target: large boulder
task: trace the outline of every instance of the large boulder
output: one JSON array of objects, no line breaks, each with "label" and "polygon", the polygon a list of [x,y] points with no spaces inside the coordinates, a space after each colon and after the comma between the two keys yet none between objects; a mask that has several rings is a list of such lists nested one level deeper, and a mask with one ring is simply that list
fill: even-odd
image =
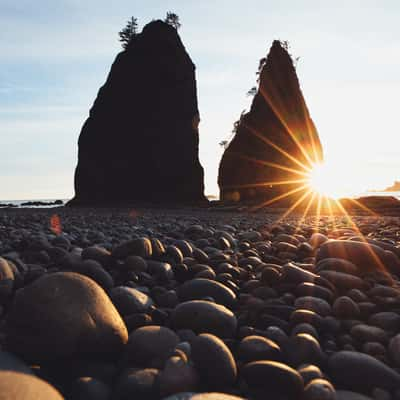
[{"label": "large boulder", "polygon": [[61,272],[43,276],[17,292],[7,320],[7,347],[14,352],[31,361],[37,362],[64,357],[72,357],[78,355],[92,355],[110,357],[118,354],[128,339],[128,334],[125,325],[116,309],[103,289],[91,279],[79,274],[71,272]]},{"label": "large boulder", "polygon": [[55,400],[63,400],[63,396],[52,386],[47,382],[32,375],[13,371],[0,371],[0,400],[8,400],[12,399],[21,400],[34,400],[38,399]]},{"label": "large boulder", "polygon": [[225,151],[220,164],[218,181],[220,189],[220,197],[224,200],[231,200],[254,201],[260,200],[269,201],[277,196],[293,191],[293,195],[288,197],[289,202],[306,192],[307,188],[301,188],[304,184],[305,175],[310,167],[322,159],[322,149],[318,134],[305,103],[292,59],[284,45],[279,41],[274,41],[264,65],[260,64],[259,87],[252,103],[250,111],[242,116],[238,122],[235,136]]},{"label": "large boulder", "polygon": [[161,21],[152,21],[143,28],[142,32],[134,37],[125,50],[117,55],[106,82],[101,88],[80,134],[79,141],[78,163],[75,174],[75,196],[69,205],[124,204],[134,202],[179,202],[183,203],[204,201],[203,169],[200,164],[198,156],[199,137],[198,132],[199,115],[194,64],[187,53],[176,30],[171,26]]}]

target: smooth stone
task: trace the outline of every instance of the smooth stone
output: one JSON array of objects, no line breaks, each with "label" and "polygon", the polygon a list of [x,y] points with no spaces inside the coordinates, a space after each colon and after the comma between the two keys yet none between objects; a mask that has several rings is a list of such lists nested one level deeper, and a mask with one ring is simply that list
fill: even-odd
[{"label": "smooth stone", "polygon": [[206,297],[211,297],[217,302],[215,303],[221,304],[228,308],[234,307],[236,303],[236,297],[235,293],[224,285],[218,282],[212,280],[199,278],[188,281],[179,287],[178,292],[178,296],[181,301],[198,300],[204,299]]},{"label": "smooth stone", "polygon": [[368,301],[368,297],[365,293],[358,289],[351,289],[345,294],[349,297],[354,301],[358,303]]},{"label": "smooth stone", "polygon": [[324,258],[317,263],[316,268],[317,271],[320,272],[324,270],[328,270],[346,273],[353,275],[359,275],[359,270],[357,266],[350,261],[344,259],[338,258]]},{"label": "smooth stone", "polygon": [[5,258],[0,257],[0,302],[2,302],[8,298],[12,293],[14,286],[14,275],[13,271],[8,262]]},{"label": "smooth stone", "polygon": [[290,322],[291,326],[295,326],[301,323],[308,323],[315,327],[318,331],[324,328],[325,324],[324,323],[324,319],[318,314],[313,311],[309,310],[301,309],[297,309],[291,314],[290,318]]},{"label": "smooth stone", "polygon": [[171,264],[152,260],[148,260],[147,263],[148,269],[148,273],[150,274],[157,279],[164,281],[166,281],[170,280],[174,278],[174,273]]},{"label": "smooth stone", "polygon": [[269,397],[274,398],[274,396],[287,396],[288,399],[293,400],[301,398],[303,391],[303,380],[301,376],[298,372],[287,365],[279,362],[271,361],[255,361],[244,365],[242,372],[242,377],[252,391],[261,389],[264,393],[268,393]]},{"label": "smooth stone", "polygon": [[109,294],[111,300],[115,306],[122,316],[126,316],[131,314],[140,313],[146,313],[154,303],[152,299],[147,295],[136,289],[126,286],[120,286],[112,289]]},{"label": "smooth stone", "polygon": [[183,255],[181,250],[177,247],[173,245],[169,245],[166,247],[166,251],[164,257],[167,262],[171,262],[173,264],[179,264],[183,263],[184,256]]},{"label": "smooth stone", "polygon": [[54,400],[63,400],[64,398],[55,388],[45,381],[32,375],[13,371],[0,371],[0,400],[35,400],[39,399]]},{"label": "smooth stone", "polygon": [[147,400],[157,400],[159,397],[158,379],[160,372],[158,369],[151,368],[141,369],[137,369],[129,368],[131,369],[124,370],[116,382],[112,397],[113,400],[130,400],[134,399]]},{"label": "smooth stone", "polygon": [[303,282],[305,283],[301,283],[296,287],[295,291],[298,296],[311,296],[315,297],[320,298],[327,301],[327,302],[331,302],[334,296],[332,291],[325,287],[309,282]]},{"label": "smooth stone", "polygon": [[310,364],[319,365],[323,359],[323,355],[324,356],[319,343],[316,338],[306,333],[300,333],[290,338],[288,344],[284,350],[288,361],[290,365],[297,367],[302,364]]},{"label": "smooth stone", "polygon": [[3,351],[0,351],[0,371],[11,371],[18,372],[26,374],[33,374],[32,370],[21,360],[11,353]]},{"label": "smooth stone", "polygon": [[395,336],[391,338],[388,348],[389,356],[393,361],[397,367],[400,367],[400,333]]},{"label": "smooth stone", "polygon": [[[345,240],[331,240],[321,245],[317,253],[316,258],[316,263],[325,258],[335,257],[344,259],[350,261],[357,266],[362,273],[373,272],[377,270],[387,270],[398,275],[400,271],[400,261],[392,252],[384,250],[381,248],[373,244],[361,242]],[[391,258],[390,254],[391,254],[395,257]]]},{"label": "smooth stone", "polygon": [[123,269],[126,271],[142,272],[146,272],[147,270],[147,263],[145,259],[139,256],[128,256],[125,260],[124,264],[123,265]]},{"label": "smooth stone", "polygon": [[332,308],[333,312],[333,315],[340,319],[356,319],[360,317],[360,309],[357,303],[348,296],[341,296],[336,299],[334,303]]},{"label": "smooth stone", "polygon": [[275,242],[284,242],[289,243],[295,246],[298,246],[300,243],[299,239],[292,235],[281,233],[283,234],[279,234],[272,240]]},{"label": "smooth stone", "polygon": [[298,369],[298,371],[302,377],[305,385],[306,385],[310,382],[315,379],[323,378],[323,375],[319,367],[318,367],[314,365],[304,364],[306,365],[300,365]]},{"label": "smooth stone", "polygon": [[331,308],[330,304],[326,301],[317,297],[309,296],[303,296],[305,297],[301,297],[297,298],[294,304],[296,308],[303,309],[307,309],[315,312],[322,316],[326,316],[330,314],[331,314]]},{"label": "smooth stone", "polygon": [[353,351],[340,351],[332,355],[328,362],[330,376],[333,382],[350,390],[366,392],[378,387],[389,390],[394,390],[400,387],[400,375],[395,371],[373,357],[365,354]]},{"label": "smooth stone", "polygon": [[194,393],[188,392],[190,393],[178,393],[163,399],[164,400],[245,400],[244,398],[231,395],[224,393],[213,392],[203,393]]},{"label": "smooth stone", "polygon": [[314,249],[318,248],[318,247],[330,239],[325,235],[321,233],[316,232],[312,234],[309,240],[309,242]]},{"label": "smooth stone", "polygon": [[358,277],[346,273],[328,270],[320,271],[320,276],[324,278],[330,282],[339,289],[343,290],[347,290],[355,288],[356,289],[365,289],[366,285],[365,281]]},{"label": "smooth stone", "polygon": [[374,400],[370,397],[368,397],[362,394],[350,391],[343,390],[339,390],[337,391],[336,392],[336,400]]},{"label": "smooth stone", "polygon": [[193,340],[191,344],[191,357],[197,370],[199,371],[203,383],[210,389],[218,390],[232,386],[236,379],[237,371],[235,360],[230,350],[221,339],[211,334],[201,334]]},{"label": "smooth stone", "polygon": [[288,263],[283,266],[282,271],[282,280],[290,282],[298,283],[309,282],[315,282],[318,276],[317,275],[302,268],[292,263]]},{"label": "smooth stone", "polygon": [[228,338],[233,337],[236,332],[237,322],[235,315],[228,309],[221,305],[201,300],[193,300],[179,304],[173,311],[171,317],[171,322],[175,329],[190,329],[197,333],[210,333],[222,338]]},{"label": "smooth stone", "polygon": [[331,383],[325,379],[314,379],[305,386],[304,393],[304,400],[336,400],[336,393],[335,389]]},{"label": "smooth stone", "polygon": [[245,363],[261,360],[266,360],[281,361],[282,357],[281,350],[279,346],[271,340],[263,337],[254,335],[244,337],[239,344],[237,351],[237,355],[240,360]]},{"label": "smooth stone", "polygon": [[97,379],[90,377],[81,377],[73,382],[70,393],[70,398],[74,400],[110,400],[111,394],[111,388],[103,382]]},{"label": "smooth stone", "polygon": [[105,291],[109,291],[114,285],[113,279],[109,273],[104,269],[100,263],[94,260],[87,259],[81,263],[80,268],[78,272],[92,279],[102,287]]},{"label": "smooth stone", "polygon": [[119,259],[124,259],[130,255],[134,255],[139,256],[145,259],[151,257],[152,253],[152,246],[151,241],[147,238],[138,238],[119,244],[112,252],[112,257]]},{"label": "smooth stone", "polygon": [[164,368],[161,372],[158,379],[158,383],[160,390],[160,396],[167,396],[175,393],[196,391],[198,389],[200,378],[198,373],[194,366],[190,363],[178,356],[173,356],[167,360]]},{"label": "smooth stone", "polygon": [[130,333],[128,342],[125,347],[124,356],[125,361],[131,362],[140,367],[147,367],[154,366],[153,361],[159,361],[163,362],[166,360],[180,340],[178,336],[171,329],[160,326],[150,325],[148,326],[141,327]]},{"label": "smooth stone", "polygon": [[317,340],[319,340],[319,335],[315,327],[310,324],[306,323],[300,323],[293,328],[291,332],[291,336],[294,336],[300,333],[304,333],[308,334],[312,336]]},{"label": "smooth stone", "polygon": [[388,339],[387,333],[381,328],[365,324],[357,324],[351,328],[350,332],[351,336],[362,342],[375,342],[386,343]]},{"label": "smooth stone", "polygon": [[106,249],[101,247],[95,246],[91,246],[84,249],[83,250],[81,254],[82,259],[84,260],[88,259],[97,261],[98,262],[104,267],[108,266],[111,260],[111,253]]},{"label": "smooth stone", "polygon": [[390,331],[395,332],[400,330],[400,315],[394,312],[388,312],[380,312],[372,315],[368,320],[368,324],[371,325],[376,326],[386,331]]},{"label": "smooth stone", "polygon": [[14,352],[32,361],[37,361],[67,357],[71,357],[80,354],[116,357],[129,337],[125,325],[116,309],[102,288],[89,278],[82,275],[70,272],[59,272],[42,277],[17,292],[7,320],[7,345]]}]

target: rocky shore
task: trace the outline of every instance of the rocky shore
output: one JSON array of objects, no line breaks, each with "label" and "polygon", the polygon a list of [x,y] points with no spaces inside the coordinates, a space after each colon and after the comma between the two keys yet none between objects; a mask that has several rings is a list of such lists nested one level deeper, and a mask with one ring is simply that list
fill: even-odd
[{"label": "rocky shore", "polygon": [[231,212],[226,210],[88,209],[57,208],[53,209],[9,209],[0,211],[0,398],[98,400],[150,399],[187,400],[271,399],[278,400],[400,400],[400,219],[396,217],[353,216],[354,225],[342,216],[301,219],[295,216],[279,221],[279,214]]}]

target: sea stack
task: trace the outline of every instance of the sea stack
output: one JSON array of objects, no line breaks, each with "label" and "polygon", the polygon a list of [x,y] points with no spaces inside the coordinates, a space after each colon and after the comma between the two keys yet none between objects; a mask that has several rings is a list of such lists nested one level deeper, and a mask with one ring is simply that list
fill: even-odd
[{"label": "sea stack", "polygon": [[88,118],[82,128],[79,139],[78,163],[75,173],[75,197],[68,203],[73,206],[126,205],[137,203],[196,203],[205,201],[203,177],[204,173],[198,157],[199,136],[198,132],[199,116],[195,72],[195,67],[175,28],[157,19],[146,25],[140,34],[133,37],[126,49],[117,55],[105,84],[101,87]]},{"label": "sea stack", "polygon": [[276,39],[273,43],[269,53],[260,71],[259,86],[252,103],[250,111],[241,117],[234,137],[225,151],[220,164],[218,180],[221,200],[234,201],[272,203],[276,197],[280,199],[279,204],[290,204],[305,194],[308,188],[304,187],[308,168],[322,160],[322,148],[316,128],[311,118],[303,96],[292,59],[285,45]]}]

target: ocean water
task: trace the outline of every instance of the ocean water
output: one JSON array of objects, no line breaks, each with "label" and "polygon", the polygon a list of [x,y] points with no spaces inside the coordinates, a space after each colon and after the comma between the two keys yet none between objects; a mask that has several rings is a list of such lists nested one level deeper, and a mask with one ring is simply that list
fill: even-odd
[{"label": "ocean water", "polygon": [[12,204],[22,208],[26,207],[33,208],[47,208],[58,207],[61,205],[57,205],[37,206],[21,206],[22,203],[31,202],[47,202],[45,203],[53,202],[57,200],[62,200],[64,204],[70,199],[63,199],[57,198],[59,199],[34,199],[28,200],[30,199],[18,200],[0,200],[0,204]]},{"label": "ocean water", "polygon": [[[21,204],[27,202],[31,201],[52,202],[56,200],[62,200],[64,204],[70,199],[36,199],[30,200],[24,199],[26,200],[0,200],[0,204],[13,204],[19,207],[46,208],[56,207],[59,205],[53,206],[55,205],[47,206],[21,206]],[[400,200],[400,191],[394,192],[378,192],[367,191],[369,192],[364,192],[352,197],[357,198],[367,196],[392,196]],[[218,200],[220,196],[214,195],[206,195],[211,200]],[[1,206],[0,209],[1,211]]]}]

